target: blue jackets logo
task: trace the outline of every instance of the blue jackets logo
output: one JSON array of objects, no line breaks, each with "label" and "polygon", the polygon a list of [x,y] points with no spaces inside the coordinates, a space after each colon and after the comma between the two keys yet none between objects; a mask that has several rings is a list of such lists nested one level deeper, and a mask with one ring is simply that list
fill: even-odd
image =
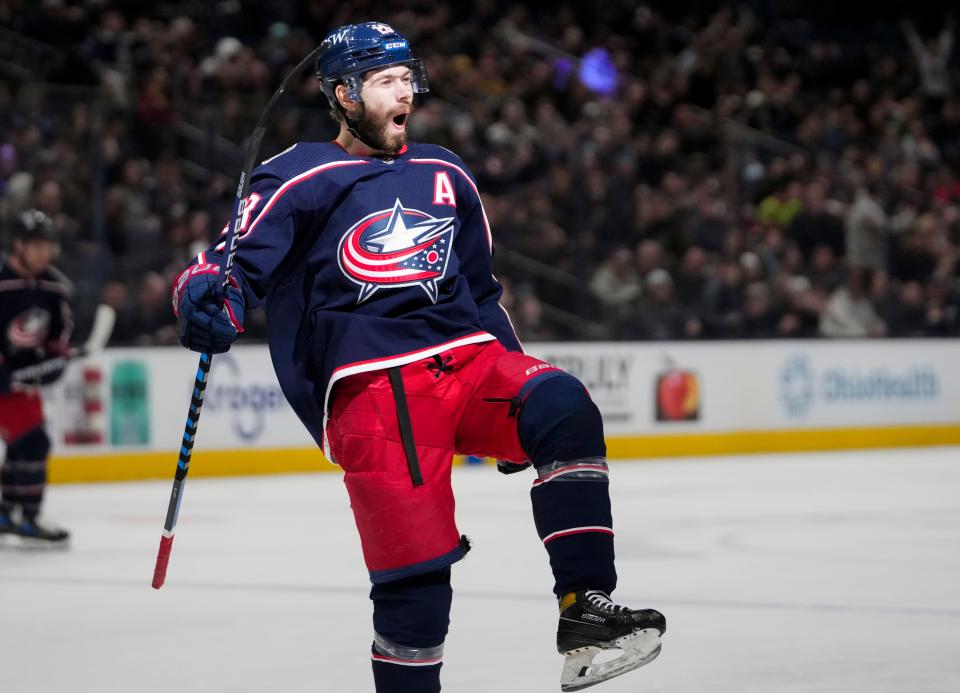
[{"label": "blue jackets logo", "polygon": [[358,304],[368,300],[378,289],[419,286],[425,291],[433,303],[437,302],[438,290],[437,284],[446,272],[454,228],[454,217],[435,218],[419,210],[404,208],[398,198],[393,208],[377,211],[365,217],[349,229],[341,239],[338,254],[340,269],[349,280],[359,285]]},{"label": "blue jackets logo", "polygon": [[806,416],[816,405],[835,406],[849,404],[886,403],[899,404],[934,401],[940,397],[942,388],[939,376],[933,366],[922,364],[908,365],[896,371],[881,366],[865,369],[838,366],[815,370],[805,354],[790,356],[780,369],[780,397],[788,415],[795,417]]}]

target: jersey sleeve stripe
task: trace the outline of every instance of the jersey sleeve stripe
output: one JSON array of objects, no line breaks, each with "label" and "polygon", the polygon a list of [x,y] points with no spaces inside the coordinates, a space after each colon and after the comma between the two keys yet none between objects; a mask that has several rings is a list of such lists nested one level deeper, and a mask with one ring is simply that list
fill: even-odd
[{"label": "jersey sleeve stripe", "polygon": [[0,291],[6,291],[19,290],[27,287],[28,285],[27,280],[17,279],[13,279],[7,280],[0,281]]}]

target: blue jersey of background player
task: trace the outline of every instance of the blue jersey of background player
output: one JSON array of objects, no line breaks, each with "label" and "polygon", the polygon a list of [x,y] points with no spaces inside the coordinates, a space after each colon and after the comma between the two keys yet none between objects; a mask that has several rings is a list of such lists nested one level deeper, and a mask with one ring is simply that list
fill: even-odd
[{"label": "blue jersey of background player", "polygon": [[[297,144],[256,168],[241,215],[234,272],[222,307],[215,298],[222,242],[204,254],[176,280],[173,299],[182,344],[197,351],[224,352],[241,331],[244,311],[265,304],[271,357],[286,397],[328,456],[342,467],[373,588],[374,616],[373,671],[378,692],[423,693],[437,691],[451,599],[450,568],[470,547],[455,525],[450,470],[453,453],[488,454],[505,460],[500,470],[513,472],[532,464],[538,473],[531,493],[536,527],[549,555],[561,611],[556,647],[567,656],[562,682],[571,690],[615,676],[650,661],[658,652],[665,621],[659,612],[618,607],[608,598],[616,583],[605,449],[600,414],[581,383],[561,370],[524,354],[498,300],[502,290],[491,274],[492,237],[475,182],[462,160],[441,147],[405,141],[415,93],[427,91],[426,70],[403,37],[384,23],[372,22],[338,28],[325,38],[316,73],[341,128],[335,142]],[[625,651],[618,659],[590,667],[595,653],[614,645]]]},{"label": "blue jersey of background player", "polygon": [[70,537],[65,530],[42,524],[38,520],[47,480],[47,461],[51,444],[44,427],[43,409],[39,386],[54,382],[63,374],[63,366],[45,370],[43,376],[20,375],[36,365],[66,355],[73,323],[69,301],[72,290],[70,283],[51,263],[56,251],[56,232],[52,221],[38,210],[27,210],[16,215],[12,221],[12,252],[0,265],[0,436],[7,447],[0,473],[0,535],[15,535],[30,542],[63,543]]}]

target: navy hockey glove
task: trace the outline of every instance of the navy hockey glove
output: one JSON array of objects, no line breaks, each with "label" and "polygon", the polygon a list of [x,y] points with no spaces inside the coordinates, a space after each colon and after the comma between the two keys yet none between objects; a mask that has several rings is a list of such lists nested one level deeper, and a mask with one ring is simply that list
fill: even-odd
[{"label": "navy hockey glove", "polygon": [[10,394],[11,389],[11,377],[9,371],[4,366],[0,365],[0,395]]},{"label": "navy hockey glove", "polygon": [[196,352],[215,353],[225,353],[243,330],[244,308],[243,296],[235,279],[231,277],[223,306],[219,305],[216,297],[219,279],[219,264],[205,263],[193,266],[184,271],[175,283],[173,291],[174,312],[178,319],[178,338],[182,345]]}]

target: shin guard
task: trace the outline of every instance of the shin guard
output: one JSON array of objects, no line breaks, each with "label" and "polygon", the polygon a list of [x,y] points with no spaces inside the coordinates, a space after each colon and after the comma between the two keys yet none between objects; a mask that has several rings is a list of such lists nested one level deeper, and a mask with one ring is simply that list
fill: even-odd
[{"label": "shin guard", "polygon": [[612,519],[610,505],[606,451],[600,414],[581,383],[570,375],[552,377],[537,385],[524,400],[519,422],[520,438],[538,473],[531,494],[535,525],[549,555],[555,581],[554,591],[559,596],[584,588],[612,591],[616,587]]},{"label": "shin guard", "polygon": [[6,452],[6,459],[0,472],[0,483],[4,505],[9,506],[19,505],[25,517],[31,518],[37,515],[41,506],[47,478],[47,459],[50,448],[50,439],[42,428],[37,428],[10,443]]},{"label": "shin guard", "polygon": [[371,598],[374,603],[374,623],[375,637],[372,647],[372,666],[376,693],[438,693],[440,689],[440,670],[442,665],[443,645],[449,624],[449,614],[452,597],[449,567],[445,569],[392,582],[374,584],[371,590]]}]

